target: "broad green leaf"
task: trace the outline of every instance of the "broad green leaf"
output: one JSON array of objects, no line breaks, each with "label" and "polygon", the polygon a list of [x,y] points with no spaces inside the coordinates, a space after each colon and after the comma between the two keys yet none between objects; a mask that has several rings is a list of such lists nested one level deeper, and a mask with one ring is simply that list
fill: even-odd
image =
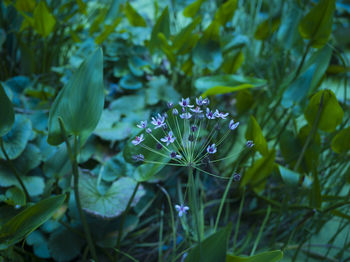
[{"label": "broad green leaf", "polygon": [[185,259],[185,262],[197,262],[199,261],[204,262],[221,261],[225,261],[226,253],[227,252],[228,238],[230,234],[232,225],[230,224],[213,234],[202,241],[200,247],[198,244],[189,251]]},{"label": "broad green leaf", "polygon": [[125,14],[129,22],[132,26],[135,26],[146,27],[146,22],[142,16],[133,8],[131,4],[127,1],[124,10]]},{"label": "broad green leaf", "polygon": [[[15,121],[12,128],[3,138],[4,147],[9,158],[11,159],[15,159],[22,154],[26,147],[28,142],[32,135],[32,126],[30,120],[23,115],[17,114],[15,117]],[[0,159],[5,159],[5,156],[0,149]]]},{"label": "broad green leaf", "polygon": [[49,118],[49,131],[48,142],[53,145],[57,145],[63,142],[58,117],[61,117],[63,121],[68,134],[72,134],[80,136],[85,141],[97,125],[103,110],[104,104],[103,66],[103,58],[102,51],[100,48],[95,50],[93,54],[86,58],[84,62],[80,66],[57,96],[51,108]]},{"label": "broad green leaf", "polygon": [[[321,152],[320,144],[321,146],[321,141],[319,133],[316,130],[311,140],[310,140],[307,148],[304,155],[305,165],[305,169],[308,173],[312,171],[313,166],[318,165],[319,157],[319,156]],[[310,125],[306,125],[301,128],[300,129],[297,137],[300,142],[301,145],[304,146],[307,140],[309,135],[311,135],[312,128]]]},{"label": "broad green leaf", "polygon": [[160,48],[166,56],[169,61],[170,62],[172,66],[174,66],[176,62],[176,58],[173,52],[172,48],[169,44],[164,34],[160,33],[159,32],[158,37],[160,41]]},{"label": "broad green leaf", "polygon": [[134,90],[141,89],[142,87],[142,83],[140,79],[136,77],[131,74],[127,74],[121,78],[119,83],[122,88],[128,90]]},{"label": "broad green leaf", "polygon": [[198,78],[195,82],[195,86],[199,92],[206,95],[217,94],[223,94],[241,90],[249,88],[258,87],[265,85],[266,81],[262,79],[246,77],[239,75],[217,75],[215,76],[207,76]]},{"label": "broad green leaf", "polygon": [[279,27],[281,22],[281,17],[282,16],[278,15],[273,17],[265,20],[261,23],[258,26],[255,32],[254,37],[259,40],[264,40],[274,33]]},{"label": "broad green leaf", "polygon": [[222,65],[222,70],[227,74],[232,74],[236,72],[242,65],[244,61],[244,55],[243,51],[238,51],[240,52],[233,52],[229,54],[225,55],[223,64]]},{"label": "broad green leaf", "polygon": [[222,26],[225,26],[227,22],[229,22],[232,18],[237,8],[237,0],[229,0],[225,2],[218,8],[218,9],[215,14],[215,18],[214,19],[218,21]]},{"label": "broad green leaf", "polygon": [[33,246],[33,248],[34,254],[40,258],[49,258],[51,257],[48,246],[47,239],[41,231],[37,230],[36,230],[31,233],[30,233],[26,239],[26,243],[29,245]]},{"label": "broad green leaf", "polygon": [[266,140],[258,123],[254,117],[255,116],[250,116],[250,118],[247,129],[245,134],[245,138],[248,140],[252,140],[254,143],[254,148],[255,148],[263,155],[267,155],[268,153],[268,149]]},{"label": "broad green leaf", "polygon": [[163,11],[161,15],[157,20],[152,30],[151,37],[149,44],[149,49],[151,53],[153,53],[158,50],[160,49],[162,43],[158,36],[159,33],[161,33],[168,39],[170,35],[170,25],[169,12],[167,6]]},{"label": "broad green leaf", "polygon": [[56,20],[49,10],[48,9],[45,3],[45,1],[40,1],[40,2],[35,9],[33,15],[34,20],[33,25],[34,28],[37,33],[44,37],[47,37],[54,29],[54,25],[55,27]]},{"label": "broad green leaf", "polygon": [[65,195],[58,195],[41,201],[32,206],[27,208],[12,218],[7,222],[0,227],[0,249],[5,249],[14,244],[20,241],[50,218],[58,209],[63,203],[65,199]]},{"label": "broad green leaf", "polygon": [[95,38],[95,43],[99,45],[103,43],[108,37],[111,33],[113,33],[115,29],[119,24],[122,20],[122,18],[118,17],[112,22],[114,23],[107,25],[104,26],[104,30]]},{"label": "broad green leaf", "polygon": [[296,172],[294,172],[294,171],[284,167],[280,165],[279,164],[279,169],[281,177],[284,183],[291,186],[298,186],[300,181],[300,175]]},{"label": "broad green leaf", "polygon": [[191,46],[192,43],[191,39],[196,38],[194,32],[193,32],[197,26],[201,22],[201,18],[197,17],[188,25],[179,32],[174,38],[172,47],[176,52],[181,53],[187,50],[189,46]]},{"label": "broad green leaf", "polygon": [[[129,200],[131,196],[136,185],[136,181],[128,177],[123,177],[114,182],[109,186],[100,183],[99,185],[97,177],[82,173],[80,177],[79,192],[83,209],[87,212],[96,216],[104,218],[111,218],[119,216],[126,208]],[[136,205],[145,192],[141,185],[138,190],[132,203],[132,206]]]},{"label": "broad green leaf", "polygon": [[29,172],[31,170],[35,168],[40,165],[42,158],[40,153],[40,149],[32,143],[28,143],[25,149],[21,155],[16,159],[14,160],[14,164],[17,168],[17,169],[20,173],[25,174]]},{"label": "broad green leaf", "polygon": [[15,117],[13,107],[11,102],[7,96],[1,84],[0,85],[0,138],[8,133],[11,129],[14,123]]},{"label": "broad green leaf", "polygon": [[25,194],[20,188],[16,187],[12,187],[7,190],[5,195],[6,197],[6,203],[10,205],[17,206],[25,206],[26,204],[26,198]]},{"label": "broad green leaf", "polygon": [[322,47],[327,43],[329,38],[332,31],[333,18],[333,14],[335,9],[335,0],[320,0],[309,12],[306,16],[302,18],[299,24],[299,31],[302,37],[306,39],[310,40],[311,45],[316,48]]},{"label": "broad green leaf", "polygon": [[312,126],[316,119],[320,106],[322,95],[323,99],[318,124],[318,128],[323,131],[327,132],[331,132],[335,130],[337,126],[341,123],[343,118],[344,112],[342,108],[339,104],[337,99],[335,95],[332,91],[325,89],[327,90],[322,90],[318,92],[312,96],[306,109],[304,114],[307,121]]},{"label": "broad green leaf", "polygon": [[331,143],[331,147],[333,151],[339,154],[345,153],[350,150],[350,127],[347,127],[347,128],[340,130],[333,138]]},{"label": "broad green leaf", "polygon": [[36,3],[36,1],[34,0],[16,0],[14,7],[19,11],[28,12],[32,12],[34,10]]},{"label": "broad green leaf", "polygon": [[275,154],[275,150],[271,150],[269,153],[256,161],[253,164],[245,173],[241,181],[241,187],[245,187],[244,186],[249,184],[256,192],[260,192],[264,189],[267,177],[272,173],[274,166]]},{"label": "broad green leaf", "polygon": [[228,254],[227,254],[226,258],[226,262],[275,262],[280,261],[283,257],[283,252],[278,250],[274,251],[269,251],[265,252],[252,256],[248,257],[236,256]]},{"label": "broad green leaf", "polygon": [[239,90],[236,96],[236,108],[239,115],[240,115],[246,112],[253,106],[254,102],[254,98],[252,94],[249,89]]},{"label": "broad green leaf", "polygon": [[196,0],[190,4],[184,9],[183,14],[186,17],[193,18],[198,12],[202,4],[205,0]]}]

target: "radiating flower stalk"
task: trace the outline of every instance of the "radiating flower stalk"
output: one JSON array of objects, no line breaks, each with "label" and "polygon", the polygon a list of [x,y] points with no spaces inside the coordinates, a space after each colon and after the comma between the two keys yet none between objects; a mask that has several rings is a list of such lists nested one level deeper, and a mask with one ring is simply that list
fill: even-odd
[{"label": "radiating flower stalk", "polygon": [[[229,117],[229,113],[220,112],[218,109],[211,109],[209,106],[210,102],[208,98],[196,98],[195,104],[191,104],[190,98],[182,98],[178,106],[168,102],[169,112],[152,117],[150,124],[146,119],[136,126],[144,131],[134,138],[131,142],[134,146],[140,148],[132,157],[135,162],[185,167],[187,168],[189,173],[190,204],[191,210],[182,203],[175,206],[178,213],[179,217],[183,217],[189,211],[198,211],[197,190],[194,175],[194,170],[201,173],[224,179],[230,179],[205,170],[206,166],[210,164],[228,159],[237,156],[242,151],[219,158],[220,148],[227,138],[231,136],[239,126],[238,122]],[[198,241],[200,242],[200,235],[198,225],[198,216],[197,212],[193,212],[195,220]],[[255,145],[252,141],[247,141],[245,147],[241,150],[248,150]]]}]

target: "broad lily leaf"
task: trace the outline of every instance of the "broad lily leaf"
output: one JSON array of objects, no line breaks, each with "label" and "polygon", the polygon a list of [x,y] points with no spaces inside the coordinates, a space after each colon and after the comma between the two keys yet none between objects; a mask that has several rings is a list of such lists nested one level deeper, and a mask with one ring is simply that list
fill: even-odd
[{"label": "broad lily leaf", "polygon": [[167,39],[170,35],[170,21],[168,8],[166,7],[163,11],[161,15],[157,20],[152,30],[151,37],[149,44],[149,48],[151,53],[154,53],[155,51],[160,49],[162,42],[159,38],[157,34],[162,33]]},{"label": "broad lily leaf", "polygon": [[65,195],[58,195],[41,201],[36,204],[32,206],[27,208],[12,218],[7,222],[0,227],[0,249],[6,249],[10,246],[20,241],[50,218],[58,209],[63,203],[65,199]]},{"label": "broad lily leaf", "polygon": [[337,153],[339,154],[344,153],[350,150],[350,127],[346,127],[348,128],[343,129],[338,133],[336,135],[332,140],[331,145],[332,150]]},{"label": "broad lily leaf", "polygon": [[73,134],[81,137],[84,142],[97,125],[103,110],[104,102],[103,69],[103,61],[102,50],[99,48],[83,62],[65,86],[58,95],[55,100],[50,111],[49,120],[49,131],[48,142],[53,145],[57,145],[63,142],[63,137],[62,139],[58,118],[61,117],[63,121],[68,134]]},{"label": "broad lily leaf", "polygon": [[53,30],[56,23],[56,19],[54,17],[50,12],[47,7],[45,3],[45,1],[40,1],[40,2],[36,8],[35,8],[33,16],[34,19],[33,26],[37,33],[44,37],[47,37]]},{"label": "broad lily leaf", "polygon": [[186,17],[191,17],[193,18],[198,12],[202,4],[205,0],[196,0],[190,4],[184,9],[183,14]]},{"label": "broad lily leaf", "polygon": [[7,134],[11,129],[14,123],[14,112],[13,107],[11,102],[7,96],[3,88],[0,83],[0,137],[1,137]]},{"label": "broad lily leaf", "polygon": [[146,22],[142,16],[133,8],[131,4],[127,1],[124,10],[125,14],[129,22],[132,26],[139,26],[144,27],[147,25]]}]

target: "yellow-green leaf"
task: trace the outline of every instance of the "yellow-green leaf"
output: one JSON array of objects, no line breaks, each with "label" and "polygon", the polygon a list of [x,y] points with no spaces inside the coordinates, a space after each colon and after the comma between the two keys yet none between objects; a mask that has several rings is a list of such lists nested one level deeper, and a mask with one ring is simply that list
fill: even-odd
[{"label": "yellow-green leaf", "polygon": [[255,116],[250,116],[250,118],[247,129],[245,134],[245,138],[248,140],[252,140],[254,143],[254,148],[259,151],[262,155],[267,155],[268,153],[268,148],[266,140],[258,123],[254,117]]},{"label": "yellow-green leaf", "polygon": [[[305,113],[305,117],[309,124],[313,125],[317,117],[318,117],[319,119],[318,124],[318,128],[323,131],[327,132],[331,132],[335,130],[337,126],[341,123],[343,118],[344,112],[342,108],[339,104],[337,99],[334,93],[330,90],[321,90],[311,97],[310,101],[306,109]],[[318,112],[320,107],[321,101],[323,95],[322,107],[321,105],[320,115],[318,116]]]},{"label": "yellow-green leaf", "polygon": [[264,40],[274,33],[279,27],[281,22],[281,18],[279,14],[278,16],[271,17],[271,19],[269,18],[265,20],[260,24],[258,26],[255,32],[254,37],[259,40]]},{"label": "yellow-green leaf", "polygon": [[220,24],[224,26],[225,24],[231,20],[237,8],[237,0],[228,0],[221,5],[215,14],[215,20],[217,20]]},{"label": "yellow-green leaf", "polygon": [[187,17],[193,18],[198,12],[201,6],[204,1],[205,0],[197,0],[195,1],[189,5],[184,9],[183,14],[186,18]]},{"label": "yellow-green leaf", "polygon": [[54,17],[48,9],[44,1],[41,1],[35,9],[34,12],[33,17],[34,19],[33,26],[36,32],[41,35],[41,36],[46,37],[53,31],[56,21]]},{"label": "yellow-green leaf", "polygon": [[224,57],[224,61],[222,65],[222,70],[227,74],[232,74],[234,73],[240,68],[244,61],[244,53],[241,51],[238,52],[229,54]]},{"label": "yellow-green leaf", "polygon": [[127,0],[124,10],[125,14],[129,22],[132,26],[135,26],[146,27],[146,22],[142,16],[131,6]]},{"label": "yellow-green leaf", "polygon": [[302,37],[311,41],[311,45],[316,48],[319,48],[323,46],[327,43],[329,38],[332,31],[333,14],[335,9],[335,0],[320,0],[309,12],[306,16],[302,18],[299,24],[299,31]]},{"label": "yellow-green leaf", "polygon": [[105,41],[112,32],[113,34],[113,32],[118,24],[120,23],[122,19],[119,17],[115,19],[112,24],[108,25],[105,25],[104,29],[101,33],[100,35],[95,38],[95,43],[99,45]]},{"label": "yellow-green leaf", "polygon": [[170,35],[170,25],[169,12],[167,6],[163,11],[161,15],[157,20],[152,30],[151,37],[149,44],[149,48],[151,53],[153,53],[161,48],[162,42],[158,37],[159,33],[162,33],[167,39]]},{"label": "yellow-green leaf", "polygon": [[16,0],[14,7],[19,11],[28,12],[32,12],[34,10],[36,2],[35,0]]},{"label": "yellow-green leaf", "polygon": [[346,127],[348,128],[343,129],[338,133],[337,133],[335,137],[334,136],[331,143],[331,147],[333,151],[339,154],[344,153],[350,150],[350,127]]},{"label": "yellow-green leaf", "polygon": [[280,261],[283,257],[283,252],[278,250],[274,251],[271,251],[265,252],[252,256],[248,257],[236,256],[228,254],[227,254],[226,258],[226,262],[275,262]]}]

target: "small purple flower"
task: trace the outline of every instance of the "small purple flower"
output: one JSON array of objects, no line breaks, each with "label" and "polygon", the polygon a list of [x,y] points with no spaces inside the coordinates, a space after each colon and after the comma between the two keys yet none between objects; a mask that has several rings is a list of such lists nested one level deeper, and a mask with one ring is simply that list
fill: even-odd
[{"label": "small purple flower", "polygon": [[174,115],[178,115],[179,112],[178,111],[175,107],[172,111],[173,116]]},{"label": "small purple flower", "polygon": [[182,100],[179,102],[180,106],[185,107],[189,107],[190,108],[194,106],[192,105],[190,105],[190,99],[188,98],[184,99],[183,97]]},{"label": "small purple flower", "polygon": [[215,113],[213,112],[208,108],[206,110],[206,117],[209,119],[215,119]]},{"label": "small purple flower", "polygon": [[236,172],[233,176],[233,180],[237,182],[240,181],[241,177],[241,175],[237,173]]},{"label": "small purple flower", "polygon": [[191,127],[191,131],[194,132],[196,132],[198,129],[196,125],[192,125]]},{"label": "small purple flower", "polygon": [[203,105],[208,106],[210,102],[208,98],[205,98],[203,101]]},{"label": "small purple flower", "polygon": [[216,118],[226,119],[226,117],[230,114],[228,113],[222,113],[221,111],[221,113],[216,109],[215,113],[214,114]]},{"label": "small purple flower", "polygon": [[249,139],[246,143],[246,145],[248,148],[252,148],[254,146],[254,142],[250,140]]},{"label": "small purple flower", "polygon": [[135,162],[143,162],[144,160],[144,155],[140,154],[136,155],[133,155],[132,158]]},{"label": "small purple flower", "polygon": [[185,214],[186,214],[189,209],[189,207],[188,206],[184,206],[183,204],[179,205],[175,205],[175,208],[178,213],[178,216],[181,217]]},{"label": "small purple flower", "polygon": [[152,133],[152,130],[149,128],[147,128],[146,131],[148,134]]},{"label": "small purple flower", "polygon": [[162,127],[166,125],[165,121],[165,117],[160,115],[159,113],[157,118],[152,117],[152,122],[151,122],[155,127],[155,129]]},{"label": "small purple flower", "polygon": [[166,112],[165,113],[164,111],[163,116],[165,119],[169,117],[168,116]]},{"label": "small purple flower", "polygon": [[197,114],[204,112],[199,108],[201,107],[198,106],[194,109],[190,109],[191,111]]},{"label": "small purple flower", "polygon": [[204,101],[201,96],[198,98],[196,98],[196,102],[198,106],[202,106],[203,105],[203,101]]},{"label": "small purple flower", "polygon": [[143,129],[147,127],[147,120],[143,121],[141,121],[140,124],[137,125],[138,128]]},{"label": "small purple flower", "polygon": [[136,139],[132,141],[132,144],[136,145],[135,146],[139,144],[143,141],[144,141],[144,138],[142,133],[140,136],[136,136],[135,138]]},{"label": "small purple flower", "polygon": [[231,120],[229,124],[229,128],[230,130],[234,130],[238,127],[239,123],[239,122],[234,123],[234,120]]},{"label": "small purple flower", "polygon": [[177,138],[173,136],[173,132],[171,131],[169,131],[168,135],[163,138],[159,139],[163,142],[166,143],[167,147],[171,142],[172,144],[175,140]]},{"label": "small purple flower", "polygon": [[171,152],[170,157],[173,158],[180,159],[183,157],[181,155],[176,153],[177,152]]},{"label": "small purple flower", "polygon": [[191,114],[187,112],[188,113],[182,113],[180,116],[180,118],[185,119],[189,119],[193,116]]},{"label": "small purple flower", "polygon": [[208,146],[207,151],[209,154],[213,154],[217,152],[217,149],[215,144],[211,144],[213,145]]},{"label": "small purple flower", "polygon": [[169,109],[173,107],[175,105],[171,102],[168,102],[167,105]]}]

